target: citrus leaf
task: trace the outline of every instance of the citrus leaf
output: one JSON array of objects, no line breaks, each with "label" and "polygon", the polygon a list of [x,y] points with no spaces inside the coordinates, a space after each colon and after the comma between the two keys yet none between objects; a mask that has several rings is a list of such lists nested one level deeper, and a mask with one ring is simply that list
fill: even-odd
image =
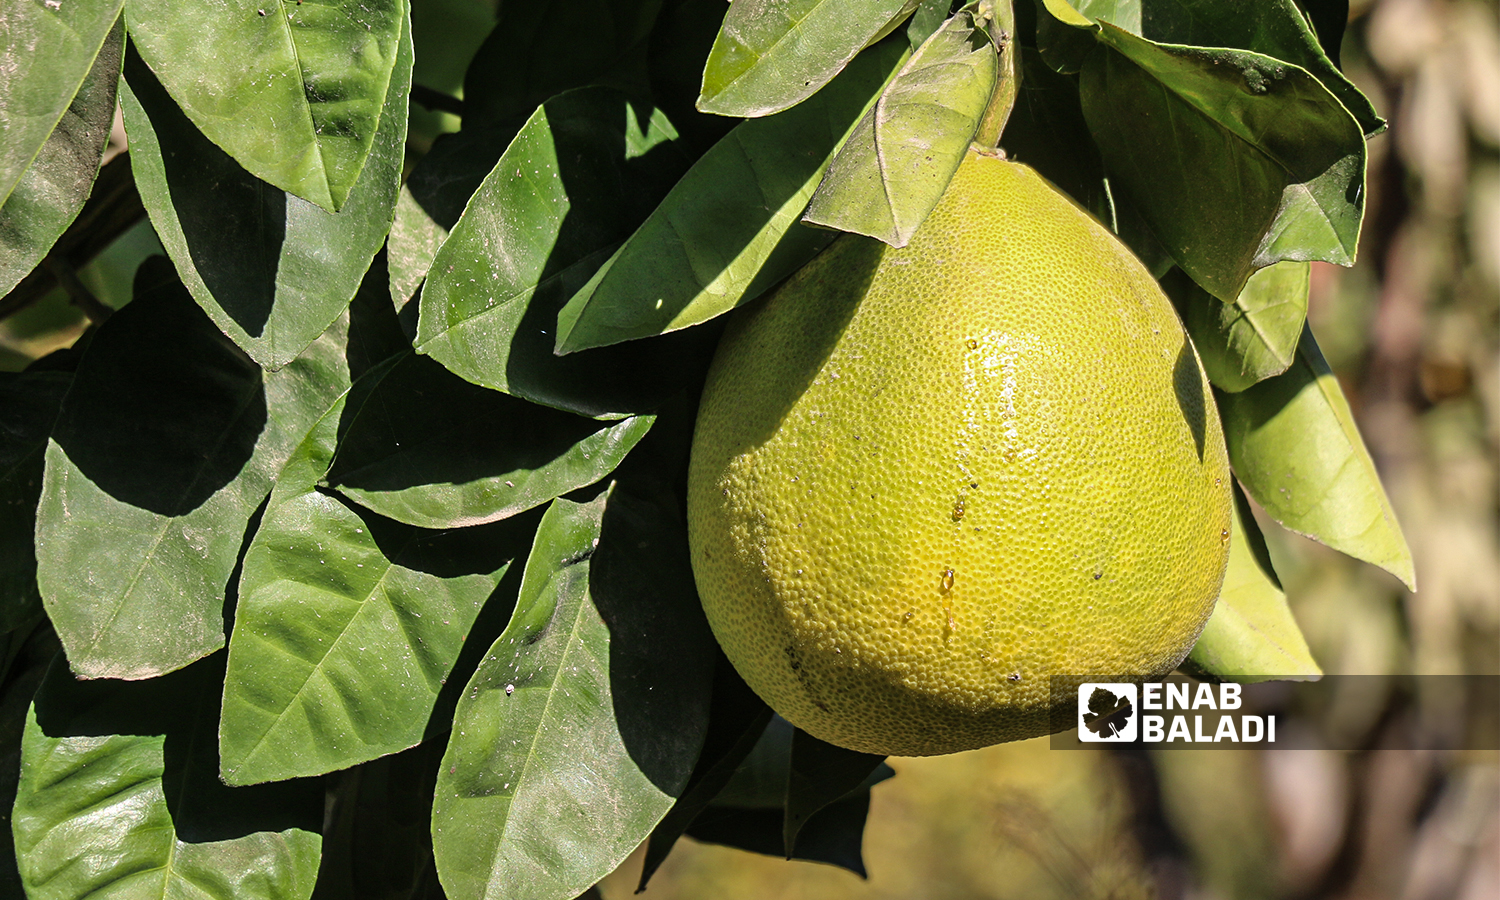
[{"label": "citrus leaf", "polygon": [[1282,260],[1319,261],[1352,265],[1363,211],[1365,146],[1360,128],[1342,104],[1315,76],[1296,65],[1251,51],[1156,44],[1109,23],[1095,24],[1061,0],[1045,0],[1050,23],[1065,23],[1094,36],[1104,48],[1087,53],[1080,62],[1083,112],[1114,182],[1132,202],[1163,246],[1192,278],[1220,299],[1233,300],[1254,271]]},{"label": "citrus leaf", "polygon": [[[862,850],[862,844],[870,803],[870,792],[866,790],[832,804],[813,816],[802,830],[792,859],[829,864],[848,870],[861,878],[867,877]],[[782,838],[782,811],[778,809],[752,809],[716,806],[704,811],[685,832],[697,841],[711,843],[776,857],[784,857]]]},{"label": "citrus leaf", "polygon": [[785,110],[807,99],[833,79],[905,9],[905,0],[734,0],[730,7],[705,65],[698,109],[725,116],[761,117]]},{"label": "citrus leaf", "polygon": [[[862,789],[867,791],[874,784],[870,780],[884,764],[885,757],[845,749],[820,740],[798,729],[792,737],[786,783],[783,829],[783,838],[787,857],[792,857],[801,832],[813,816],[836,801]],[[881,772],[879,780],[889,776]]]},{"label": "citrus leaf", "polygon": [[[0,296],[4,296],[45,257],[52,246],[77,216],[92,189],[112,125],[124,38],[123,19],[118,19],[107,34],[80,86],[27,166],[0,197]],[[0,109],[0,147],[5,142],[8,123],[5,112]],[[7,102],[24,95],[25,90],[7,86]],[[0,49],[0,71],[6,71],[4,51]],[[45,56],[57,48],[37,49],[32,51]],[[18,9],[43,9],[32,4]],[[17,36],[13,30],[9,36],[13,41]]]},{"label": "citrus leaf", "polygon": [[1076,9],[1090,20],[1108,22],[1154,43],[1243,50],[1258,53],[1299,66],[1314,76],[1352,113],[1368,137],[1383,132],[1385,125],[1366,96],[1344,75],[1319,43],[1319,38],[1294,0],[1271,0],[1247,5],[1227,4],[1213,0],[1077,0]]},{"label": "citrus leaf", "polygon": [[432,820],[435,857],[442,884],[451,899],[569,900],[610,872],[645,839],[682,791],[701,748],[707,721],[713,644],[693,591],[681,523],[616,486],[588,503],[555,500],[539,525],[513,618],[463,691],[438,779]]},{"label": "citrus leaf", "polygon": [[636,416],[609,424],[540,406],[465,382],[430,359],[410,354],[387,370],[361,397],[360,407],[341,424],[338,451],[325,483],[366,508],[404,523],[425,528],[457,528],[498,521],[606,477],[652,426],[654,416]]},{"label": "citrus leaf", "polygon": [[386,86],[385,109],[361,175],[339,212],[333,213],[256,177],[214,144],[186,117],[137,55],[130,54],[126,63],[126,86],[122,99],[137,185],[156,232],[192,294],[219,327],[263,367],[279,368],[298,356],[348,304],[390,228],[402,171],[412,56],[410,34],[401,29],[396,67]]},{"label": "citrus leaf", "polygon": [[1263,537],[1243,493],[1236,484],[1228,568],[1214,611],[1190,654],[1189,665],[1225,682],[1252,683],[1270,680],[1317,680],[1322,675],[1290,610],[1272,565]]},{"label": "citrus leaf", "polygon": [[700,158],[635,232],[571,298],[558,316],[557,352],[568,353],[682,329],[709,320],[757,296],[808,261],[836,235],[803,225],[798,221],[832,157],[886,81],[906,59],[906,43],[887,40],[859,56],[827,88],[808,101],[774,116],[742,123]]},{"label": "citrus leaf", "polygon": [[0,205],[5,204],[71,107],[114,32],[124,0],[107,0],[93,3],[31,3],[9,4],[0,20],[0,72],[5,72],[6,103],[0,107]]},{"label": "citrus leaf", "polygon": [[[409,41],[407,5],[401,0],[336,0],[303,3],[286,0],[233,0],[209,5],[185,4],[169,0],[130,0],[126,17],[133,45],[196,128],[255,177],[332,212],[345,205],[375,145],[391,82],[407,77],[397,73],[403,35]],[[406,120],[404,98],[396,118]]]},{"label": "citrus leaf", "polygon": [[802,220],[812,224],[867,235],[902,248],[938,201],[964,155],[986,109],[998,74],[997,56],[985,29],[965,10],[952,17],[917,49],[883,91],[873,108],[866,112],[832,161]]},{"label": "citrus leaf", "polygon": [[1234,393],[1286,370],[1294,360],[1307,312],[1310,269],[1309,263],[1286,261],[1255,271],[1233,303],[1222,302],[1207,293],[1178,270],[1163,280],[1163,286],[1174,300],[1213,385]]},{"label": "citrus leaf", "polygon": [[318,868],[323,791],[318,782],[296,782],[247,788],[227,788],[216,779],[214,729],[224,660],[220,655],[181,671],[145,682],[76,682],[59,656],[37,694],[23,737],[21,775],[13,817],[16,855],[28,897],[39,900],[105,896],[145,900],[209,896],[223,900],[306,900],[311,894]]},{"label": "citrus leaf", "polygon": [[675,144],[675,131],[658,110],[629,101],[624,94],[609,88],[584,88],[551,98],[532,115],[479,188],[433,262],[421,295],[416,348],[471,382],[550,406],[590,416],[612,416],[653,407],[679,388],[687,341],[675,348],[633,348],[560,360],[552,353],[552,328],[558,308],[646,215],[688,164]]},{"label": "citrus leaf", "polygon": [[1286,371],[1239,393],[1217,393],[1232,469],[1249,494],[1282,526],[1389,571],[1415,591],[1415,577],[1410,551],[1340,387],[1305,325],[1293,364]]},{"label": "citrus leaf", "polygon": [[[331,457],[346,403],[341,397],[307,436],[282,471],[272,501],[245,556],[229,658],[219,739],[222,777],[229,784],[249,784],[326,773],[415,746],[427,731],[440,694],[479,611],[530,534],[523,527],[494,526],[445,532],[425,531],[351,509],[313,487],[315,478]],[[376,378],[394,362],[371,373]]]},{"label": "citrus leaf", "polygon": [[247,523],[271,487],[272,478],[298,441],[347,382],[344,325],[337,323],[296,361],[268,376],[215,328],[159,257],[138,272],[136,298],[101,326],[80,363],[49,443],[37,520],[38,586],[74,671],[83,677],[148,678],[183,666],[224,645],[221,608]]},{"label": "citrus leaf", "polygon": [[72,381],[72,373],[47,371],[0,374],[0,633],[8,633],[41,612],[41,601],[36,582],[34,538],[37,506],[40,495],[47,441],[64,395]]}]

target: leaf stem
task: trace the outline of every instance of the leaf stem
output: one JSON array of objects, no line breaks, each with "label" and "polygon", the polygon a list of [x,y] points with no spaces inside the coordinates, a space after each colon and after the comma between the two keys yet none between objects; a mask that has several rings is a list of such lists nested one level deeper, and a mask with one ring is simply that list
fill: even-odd
[{"label": "leaf stem", "polygon": [[113,309],[100,301],[80,279],[71,263],[64,257],[53,253],[46,256],[43,261],[43,265],[54,277],[69,296],[72,302],[81,309],[94,325],[101,324],[113,313]]},{"label": "leaf stem", "polygon": [[443,112],[462,118],[464,110],[463,100],[453,96],[417,83],[413,83],[410,90],[410,96],[412,101],[433,112]]},{"label": "leaf stem", "polygon": [[988,149],[997,147],[1000,138],[1018,95],[1020,71],[1017,61],[1016,30],[1013,0],[980,0],[974,13],[976,22],[981,22],[995,46],[999,59],[996,83],[988,105],[974,137],[974,142]]}]

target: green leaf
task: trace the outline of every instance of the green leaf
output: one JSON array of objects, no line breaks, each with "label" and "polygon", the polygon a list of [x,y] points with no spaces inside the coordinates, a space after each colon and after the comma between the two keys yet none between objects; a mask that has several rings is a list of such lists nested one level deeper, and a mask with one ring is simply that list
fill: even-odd
[{"label": "green leaf", "polygon": [[793,735],[787,775],[783,828],[783,838],[788,858],[792,855],[802,830],[813,816],[838,800],[873,785],[868,781],[884,763],[884,757],[848,750],[817,739],[799,729]]},{"label": "green leaf", "polygon": [[498,521],[606,477],[650,428],[655,417],[642,415],[609,424],[544,407],[465,382],[430,359],[410,354],[383,372],[377,383],[358,389],[359,403],[340,425],[338,452],[325,482],[364,507],[404,523],[425,528],[457,528]]},{"label": "green leaf", "polygon": [[124,4],[122,0],[89,3],[9,3],[0,25],[0,72],[6,72],[4,105],[0,107],[0,205],[6,202],[69,111],[109,41]]},{"label": "green leaf", "polygon": [[105,896],[135,900],[206,897],[228,900],[303,900],[310,896],[318,867],[323,791],[318,782],[297,782],[251,788],[229,788],[217,781],[213,735],[223,666],[222,655],[167,676],[144,682],[75,682],[59,657],[38,692],[24,735],[20,783],[13,818],[16,855],[29,899],[58,900]]},{"label": "green leaf", "polygon": [[224,645],[221,608],[249,519],[271,488],[272,477],[298,441],[347,382],[344,325],[337,323],[295,362],[266,376],[203,315],[162,258],[155,258],[137,273],[137,297],[100,327],[79,366],[49,443],[37,520],[38,585],[74,671],[83,677],[148,678],[183,666]]},{"label": "green leaf", "polygon": [[438,780],[433,815],[434,850],[442,884],[451,899],[569,900],[610,872],[645,839],[682,791],[702,746],[707,720],[713,644],[692,587],[681,523],[616,487],[583,504],[557,499],[543,518],[527,566],[514,616],[464,690]]},{"label": "green leaf", "polygon": [[[171,0],[130,0],[126,17],[133,45],[192,123],[254,177],[334,212],[347,202],[375,145],[392,83],[407,77],[397,73],[403,39],[409,41],[408,8],[402,0],[336,0],[296,3],[285,0],[229,0],[209,5],[185,4]],[[398,119],[406,119],[403,89]]]},{"label": "green leaf", "polygon": [[1270,680],[1317,680],[1322,675],[1290,610],[1272,564],[1263,537],[1242,491],[1235,485],[1230,554],[1224,583],[1212,615],[1189,656],[1189,666],[1224,682],[1253,683]]},{"label": "green leaf", "polygon": [[554,357],[551,333],[558,308],[648,213],[688,163],[674,144],[675,132],[659,111],[632,102],[612,88],[584,88],[549,99],[525,124],[482,184],[435,259],[422,292],[416,347],[468,381],[543,404],[591,416],[615,415],[653,407],[679,387],[686,345],[623,350],[571,359]]},{"label": "green leaf", "polygon": [[811,259],[836,236],[831,232],[806,226],[798,221],[833,155],[888,79],[905,60],[905,43],[886,40],[854,60],[840,76],[810,100],[775,116],[744,122],[700,158],[628,240],[569,300],[558,317],[558,352],[568,353],[682,329],[711,319],[759,295]]},{"label": "green leaf", "polygon": [[761,117],[785,110],[807,99],[838,75],[862,49],[869,45],[904,8],[905,0],[736,0],[730,6],[705,66],[698,109],[725,116]]},{"label": "green leaf", "polygon": [[1250,496],[1284,527],[1390,571],[1415,591],[1415,576],[1410,551],[1336,377],[1332,374],[1308,328],[1304,327],[1294,363],[1287,371],[1239,393],[1216,393],[1232,468]]},{"label": "green leaf", "polygon": [[72,381],[72,373],[47,371],[0,374],[0,633],[9,633],[41,612],[41,599],[37,587],[34,542],[36,511],[41,489],[47,441],[63,397]]},{"label": "green leaf", "polygon": [[1163,286],[1174,300],[1211,381],[1224,391],[1237,392],[1286,370],[1294,360],[1307,312],[1310,266],[1303,262],[1281,262],[1253,273],[1234,302],[1223,302],[1205,292],[1178,270],[1163,280]]},{"label": "green leaf", "polygon": [[512,129],[542,103],[563,92],[590,85],[611,86],[644,95],[646,83],[646,51],[652,27],[663,4],[661,0],[529,0],[525,3],[502,3],[498,22],[475,56],[464,79],[464,129],[508,124]]},{"label": "green leaf", "polygon": [[1081,0],[1076,7],[1084,16],[1097,21],[1106,21],[1155,43],[1246,50],[1300,66],[1319,80],[1355,117],[1365,134],[1371,136],[1384,130],[1385,125],[1369,101],[1341,71],[1319,43],[1319,38],[1293,0],[1269,0],[1252,4],[1228,4],[1215,0]]},{"label": "green leaf", "polygon": [[966,11],[959,12],[922,44],[887,86],[874,106],[863,116],[830,165],[803,218],[804,222],[875,237],[895,247],[904,247],[938,201],[965,154],[989,102],[998,72],[997,55],[985,29]]},{"label": "green leaf", "polygon": [[222,776],[229,784],[248,784],[326,773],[415,746],[427,732],[438,698],[478,613],[529,536],[524,523],[442,532],[419,529],[351,509],[337,499],[314,489],[314,478],[331,456],[345,405],[341,397],[306,438],[282,471],[271,503],[245,557],[229,657],[219,738]]},{"label": "green leaf", "polygon": [[135,53],[127,58],[123,104],[137,186],[159,237],[190,291],[218,326],[263,367],[278,368],[296,358],[347,306],[391,226],[403,162],[412,57],[410,35],[402,29],[396,68],[386,87],[385,110],[362,173],[339,212],[333,213],[257,178],[199,132]]},{"label": "green leaf", "polygon": [[[77,216],[92,189],[112,124],[124,37],[123,19],[115,20],[76,93],[17,179],[4,182],[6,193],[0,195],[0,296],[4,296],[44,258],[53,245]],[[9,125],[24,127],[23,123],[7,119],[6,112],[0,109],[0,146],[4,146]],[[6,103],[25,97],[26,85],[6,84]],[[0,71],[9,71],[4,59],[5,51],[0,48]],[[39,56],[49,55],[58,48],[34,49]],[[18,9],[41,10],[43,6],[27,5]]]},{"label": "green leaf", "polygon": [[1090,55],[1081,72],[1083,111],[1115,183],[1123,189],[1179,265],[1215,296],[1232,301],[1255,270],[1282,260],[1320,260],[1348,266],[1353,261],[1363,209],[1365,146],[1359,127],[1335,97],[1305,70],[1261,55],[1241,51],[1159,46],[1105,23],[1099,31],[1109,50]]}]

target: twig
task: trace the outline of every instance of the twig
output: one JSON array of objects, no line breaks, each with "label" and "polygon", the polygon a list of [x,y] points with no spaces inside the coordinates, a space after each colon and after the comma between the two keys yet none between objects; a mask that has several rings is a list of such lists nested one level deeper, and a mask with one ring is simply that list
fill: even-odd
[{"label": "twig", "polygon": [[[145,211],[134,182],[128,151],[118,155],[101,168],[91,194],[79,215],[54,245],[50,254],[68,260],[74,268],[83,267],[145,216]],[[0,320],[28,307],[48,294],[59,282],[47,265],[41,265],[30,273],[7,294],[0,298]]]},{"label": "twig", "polygon": [[448,113],[459,117],[463,116],[464,103],[461,99],[425,86],[414,83],[411,88],[410,96],[413,101],[431,111]]},{"label": "twig", "polygon": [[78,277],[74,268],[65,257],[49,253],[44,259],[42,265],[49,271],[68,294],[73,303],[80,308],[93,324],[101,324],[113,313],[113,309],[101,302]]}]

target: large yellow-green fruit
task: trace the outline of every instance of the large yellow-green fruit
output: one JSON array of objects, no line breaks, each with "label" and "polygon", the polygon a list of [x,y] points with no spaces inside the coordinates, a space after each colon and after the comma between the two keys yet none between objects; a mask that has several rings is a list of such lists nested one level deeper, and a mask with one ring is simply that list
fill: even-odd
[{"label": "large yellow-green fruit", "polygon": [[1115,237],[1031,169],[972,149],[934,211],[903,250],[858,236],[842,236],[765,300],[736,314],[716,354],[701,402],[689,474],[688,515],[693,568],[708,620],[728,657],[749,685],[787,720],[824,741],[869,753],[930,756],[1049,733],[1054,702],[1071,710],[1078,683],[1151,680],[1171,672],[1188,653],[1211,612],[1227,563],[1231,500],[1226,449],[1207,381],[1173,308],[1144,267]]}]

